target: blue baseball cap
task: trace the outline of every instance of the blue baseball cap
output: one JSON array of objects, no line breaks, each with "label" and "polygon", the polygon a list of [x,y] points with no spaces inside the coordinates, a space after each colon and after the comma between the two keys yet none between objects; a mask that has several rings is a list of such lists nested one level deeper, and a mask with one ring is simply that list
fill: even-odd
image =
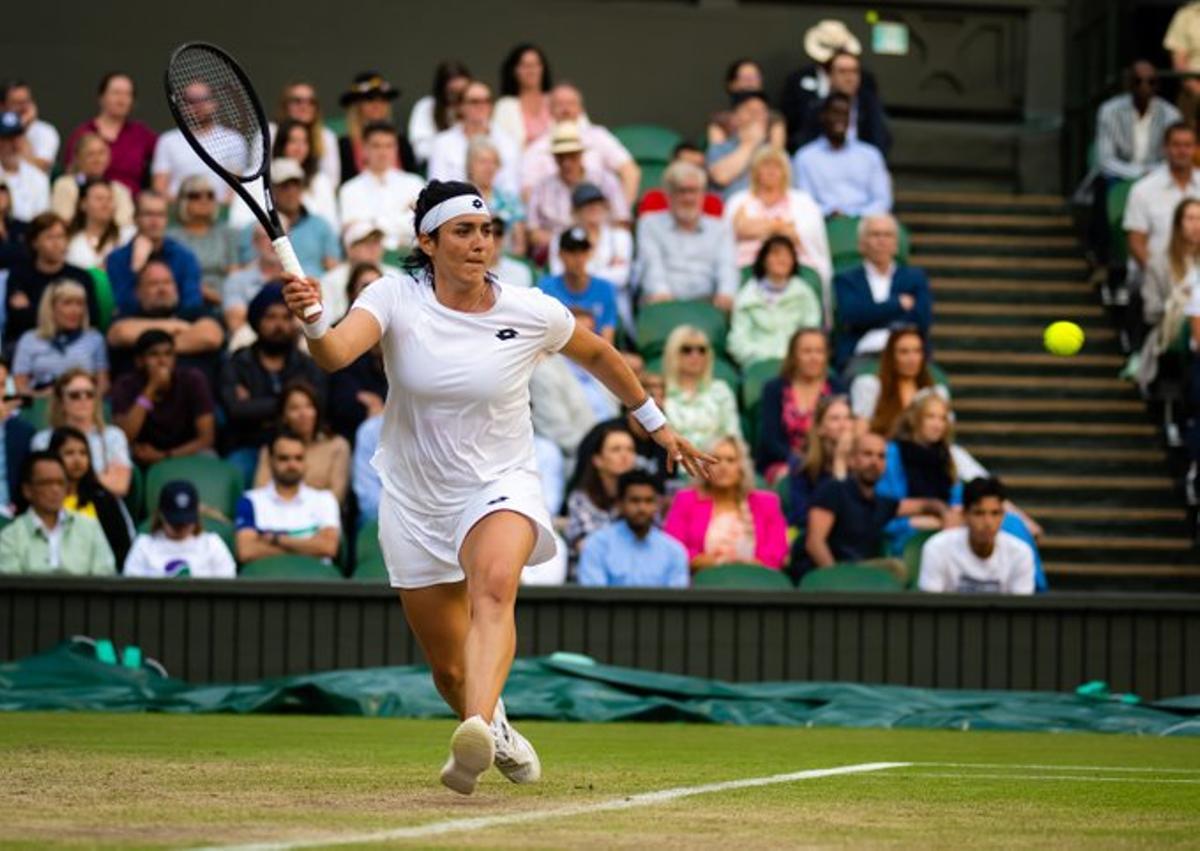
[{"label": "blue baseball cap", "polygon": [[199,514],[199,497],[196,489],[190,481],[182,480],[171,480],[163,486],[159,494],[158,508],[160,516],[172,526],[176,527],[198,522]]},{"label": "blue baseball cap", "polygon": [[0,138],[12,138],[22,135],[25,131],[24,127],[18,114],[11,111],[0,112]]}]

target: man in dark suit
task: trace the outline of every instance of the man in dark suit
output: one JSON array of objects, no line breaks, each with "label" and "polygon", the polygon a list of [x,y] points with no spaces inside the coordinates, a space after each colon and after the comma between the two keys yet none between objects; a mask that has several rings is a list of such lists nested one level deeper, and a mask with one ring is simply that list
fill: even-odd
[{"label": "man in dark suit", "polygon": [[875,358],[883,350],[892,327],[898,325],[916,325],[927,340],[932,318],[932,301],[928,279],[921,269],[896,264],[899,247],[899,233],[897,221],[890,214],[864,215],[859,223],[859,249],[863,256],[863,264],[835,276],[833,284],[837,313],[835,321],[835,367],[844,374],[853,374],[852,361],[856,358]]},{"label": "man in dark suit", "polygon": [[[857,55],[844,50],[835,52],[824,66],[828,79],[829,92],[845,94],[851,101],[851,118],[848,137],[873,145],[886,157],[890,149],[892,138],[878,93],[873,83],[866,86],[861,61]],[[785,99],[783,106],[789,132],[789,147],[798,148],[821,135],[821,98],[810,98],[800,107],[793,98],[791,103]]]}]

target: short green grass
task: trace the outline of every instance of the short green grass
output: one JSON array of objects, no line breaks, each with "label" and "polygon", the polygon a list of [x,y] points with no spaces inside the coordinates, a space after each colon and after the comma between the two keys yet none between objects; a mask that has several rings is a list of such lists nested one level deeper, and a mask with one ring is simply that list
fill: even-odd
[{"label": "short green grass", "polygon": [[[971,763],[971,768],[924,764],[877,773],[818,779],[693,797],[664,804],[428,837],[393,847],[536,847],[698,848],[827,846],[1046,847],[1194,845],[1200,835],[1200,740],[1093,735],[724,727],[674,724],[520,724],[543,756],[544,781],[520,788],[491,773],[473,798],[460,798],[436,783],[452,723],[345,718],[64,714],[0,714],[0,847],[176,847],[278,840],[325,839],[432,822],[610,800],[638,792],[864,762]],[[1116,768],[1157,769],[1123,773]]]}]

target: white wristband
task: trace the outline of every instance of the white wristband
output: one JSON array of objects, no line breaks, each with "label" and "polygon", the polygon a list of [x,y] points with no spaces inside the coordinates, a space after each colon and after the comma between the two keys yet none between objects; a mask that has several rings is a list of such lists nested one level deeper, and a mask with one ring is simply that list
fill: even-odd
[{"label": "white wristband", "polygon": [[310,339],[318,339],[322,337],[327,333],[331,326],[328,313],[323,311],[319,317],[313,321],[302,321],[301,325],[304,335]]},{"label": "white wristband", "polygon": [[639,407],[631,412],[646,431],[652,433],[667,424],[667,419],[651,396]]}]

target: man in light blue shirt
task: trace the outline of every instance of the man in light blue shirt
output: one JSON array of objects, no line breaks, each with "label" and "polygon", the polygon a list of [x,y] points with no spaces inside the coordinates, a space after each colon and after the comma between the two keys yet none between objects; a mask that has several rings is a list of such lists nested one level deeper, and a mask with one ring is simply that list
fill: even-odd
[{"label": "man in light blue shirt", "polygon": [[667,168],[663,180],[668,197],[668,211],[644,214],[638,221],[637,238],[639,280],[645,302],[704,299],[727,312],[731,310],[740,281],[731,226],[719,219],[703,214],[707,177],[703,169],[689,162],[677,161]]},{"label": "man in light blue shirt", "polygon": [[890,211],[892,204],[891,178],[882,155],[875,146],[847,137],[851,107],[849,97],[834,92],[825,99],[820,112],[823,135],[799,149],[793,159],[793,175],[796,188],[808,192],[816,201],[825,216],[840,215],[853,217]]},{"label": "man in light blue shirt", "polygon": [[687,587],[690,579],[687,553],[683,544],[653,526],[660,507],[661,492],[654,478],[644,471],[635,469],[620,476],[618,480],[619,519],[588,536],[583,545],[578,572],[579,584],[586,586],[613,587]]}]

